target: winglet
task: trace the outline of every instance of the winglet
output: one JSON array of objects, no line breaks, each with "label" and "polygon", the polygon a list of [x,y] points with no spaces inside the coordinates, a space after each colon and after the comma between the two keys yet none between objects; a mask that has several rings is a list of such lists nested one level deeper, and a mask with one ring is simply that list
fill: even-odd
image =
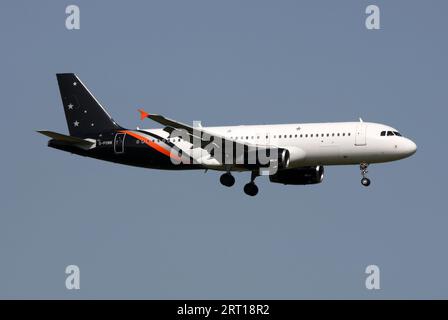
[{"label": "winglet", "polygon": [[143,120],[149,116],[149,113],[146,112],[142,109],[138,109],[138,110],[140,113],[140,119]]}]

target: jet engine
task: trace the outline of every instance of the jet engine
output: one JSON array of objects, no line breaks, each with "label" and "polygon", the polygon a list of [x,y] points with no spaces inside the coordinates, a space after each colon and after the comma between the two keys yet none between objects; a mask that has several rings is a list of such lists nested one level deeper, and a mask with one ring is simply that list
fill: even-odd
[{"label": "jet engine", "polygon": [[300,185],[315,184],[323,182],[324,170],[324,166],[314,166],[312,167],[302,167],[290,169],[281,170],[277,171],[274,175],[269,176],[270,181],[274,183],[281,183],[287,185]]},{"label": "jet engine", "polygon": [[274,148],[270,149],[258,149],[250,150],[244,154],[244,163],[246,168],[252,168],[267,167],[271,166],[272,162],[274,161],[279,169],[284,169],[288,167],[290,162],[290,153],[288,149],[280,148]]}]

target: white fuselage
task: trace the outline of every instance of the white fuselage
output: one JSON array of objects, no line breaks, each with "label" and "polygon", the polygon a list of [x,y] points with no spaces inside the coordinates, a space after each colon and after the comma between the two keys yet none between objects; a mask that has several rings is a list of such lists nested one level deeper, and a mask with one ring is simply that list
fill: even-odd
[{"label": "white fuselage", "polygon": [[[272,125],[248,125],[213,127],[202,127],[207,131],[231,140],[263,146],[270,146],[288,149],[291,155],[290,168],[305,166],[322,165],[341,165],[367,163],[377,163],[398,160],[412,155],[416,150],[416,144],[411,140],[399,135],[397,130],[387,125],[365,122],[337,122],[333,123],[288,124]],[[181,149],[188,153],[191,147],[190,143],[181,139],[170,139],[169,134],[161,129],[148,129],[147,131],[167,139]],[[212,168],[218,168],[220,163],[204,163]]]}]

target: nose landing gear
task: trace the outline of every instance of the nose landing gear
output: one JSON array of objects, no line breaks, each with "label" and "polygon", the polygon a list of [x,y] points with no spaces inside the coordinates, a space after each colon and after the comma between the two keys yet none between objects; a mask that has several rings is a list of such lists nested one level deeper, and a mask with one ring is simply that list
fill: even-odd
[{"label": "nose landing gear", "polygon": [[363,163],[360,164],[361,176],[362,174],[361,184],[366,187],[368,187],[369,186],[371,182],[369,178],[366,177],[366,175],[368,171],[368,164],[363,162]]}]

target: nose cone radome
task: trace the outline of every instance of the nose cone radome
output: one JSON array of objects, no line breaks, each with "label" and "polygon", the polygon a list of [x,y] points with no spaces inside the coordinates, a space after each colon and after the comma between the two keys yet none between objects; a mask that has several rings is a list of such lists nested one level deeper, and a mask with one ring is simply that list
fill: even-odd
[{"label": "nose cone radome", "polygon": [[417,150],[417,146],[412,140],[408,139],[406,139],[403,143],[402,150],[403,154],[407,157],[408,157],[414,154]]}]

